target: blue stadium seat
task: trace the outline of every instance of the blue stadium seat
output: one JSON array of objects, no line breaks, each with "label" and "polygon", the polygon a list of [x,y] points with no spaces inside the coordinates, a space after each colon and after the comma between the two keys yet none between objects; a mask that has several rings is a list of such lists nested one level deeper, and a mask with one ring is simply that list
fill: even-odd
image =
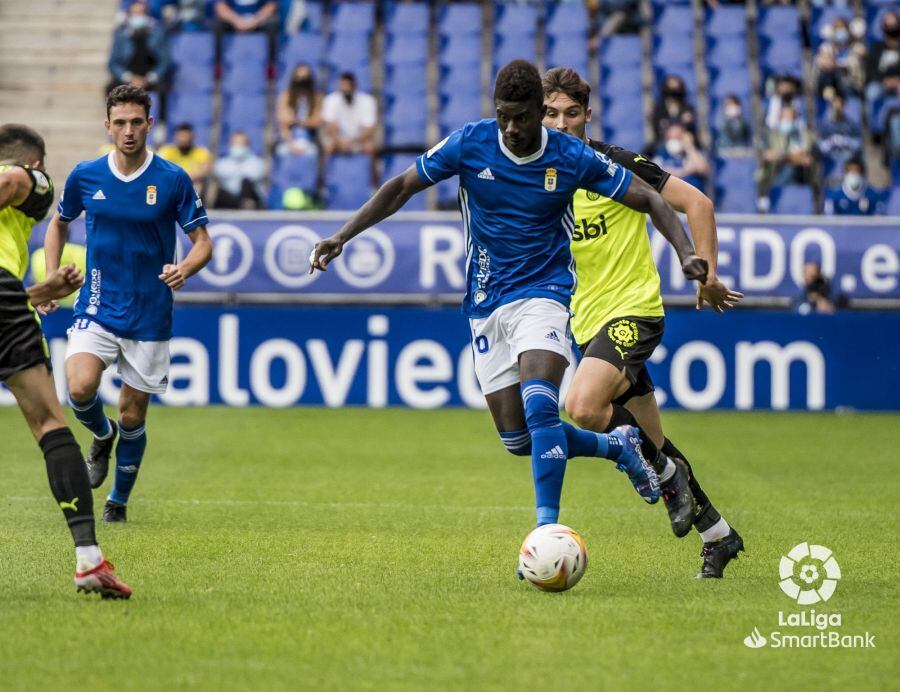
[{"label": "blue stadium seat", "polygon": [[[301,155],[288,153],[275,157],[273,164],[272,180],[273,192],[276,188],[282,195],[287,188],[298,187],[308,193],[314,192],[316,188],[317,176],[317,156]],[[276,203],[269,205],[275,207],[281,207],[281,195],[278,194]]]},{"label": "blue stadium seat", "polygon": [[229,34],[224,37],[223,48],[223,58],[226,69],[231,68],[241,68],[251,65],[265,66],[268,60],[268,48],[267,37],[261,33],[244,33],[240,34]]},{"label": "blue stadium seat", "polygon": [[711,36],[724,37],[745,36],[747,31],[747,20],[745,7],[739,6],[731,6],[723,5],[715,10],[707,8],[706,12],[705,27],[706,33]]},{"label": "blue stadium seat", "polygon": [[770,192],[771,212],[777,214],[808,215],[813,214],[814,208],[812,189],[805,185],[787,185],[781,188],[773,188]]},{"label": "blue stadium seat", "polygon": [[886,214],[892,216],[900,216],[900,187],[895,182],[895,186],[890,190],[889,198],[887,199]]},{"label": "blue stadium seat", "polygon": [[796,7],[788,6],[771,6],[760,8],[757,26],[759,35],[764,37],[785,39],[800,35],[800,24],[798,11]]},{"label": "blue stadium seat", "polygon": [[589,59],[586,38],[573,35],[564,40],[547,39],[546,64],[547,69],[558,66],[571,67],[584,77],[589,79]]},{"label": "blue stadium seat", "polygon": [[371,34],[374,29],[375,18],[374,13],[374,4],[370,2],[342,2],[332,3],[331,18],[331,23],[330,27],[332,34],[356,35],[365,34]]},{"label": "blue stadium seat", "polygon": [[308,63],[314,68],[318,68],[322,63],[324,56],[324,39],[319,35],[304,33],[298,33],[287,36],[284,44],[279,53],[279,60],[283,70],[291,70],[297,63]]},{"label": "blue stadium seat", "polygon": [[682,5],[671,3],[667,3],[663,5],[657,5],[654,9],[654,18],[653,31],[658,35],[673,31],[689,36],[693,34],[694,20],[694,12],[690,4]]},{"label": "blue stadium seat", "polygon": [[439,71],[438,90],[441,95],[449,94],[460,91],[480,95],[481,91],[481,71],[480,64],[475,65],[451,66],[442,65]]},{"label": "blue stadium seat", "polygon": [[611,126],[621,123],[626,123],[636,118],[636,114],[642,113],[642,100],[639,93],[634,99],[623,94],[618,94],[614,100],[603,100],[602,109],[602,118],[604,123]]},{"label": "blue stadium seat", "polygon": [[439,62],[443,65],[480,65],[483,59],[482,55],[483,47],[480,35],[454,35],[441,38],[439,49]]},{"label": "blue stadium seat", "polygon": [[212,65],[214,61],[214,40],[211,32],[188,32],[174,34],[170,40],[170,48],[172,61],[177,64]]},{"label": "blue stadium seat", "polygon": [[612,68],[630,65],[641,65],[643,55],[640,35],[614,35],[605,38],[601,41],[600,52],[601,65]]},{"label": "blue stadium seat", "polygon": [[327,191],[328,205],[329,209],[356,210],[368,200],[370,187],[370,158],[365,155],[337,155],[329,158],[326,165],[326,177],[325,186]]},{"label": "blue stadium seat", "polygon": [[255,95],[265,93],[268,87],[267,65],[249,63],[245,65],[238,65],[230,68],[226,67],[222,79],[222,92],[226,95],[244,94]]},{"label": "blue stadium seat", "polygon": [[173,75],[173,87],[186,92],[190,92],[211,94],[214,90],[214,66],[210,63],[193,63],[189,61],[176,63]]},{"label": "blue stadium seat", "polygon": [[653,62],[658,65],[675,64],[692,64],[694,52],[693,42],[690,36],[674,33],[662,38],[654,39]]},{"label": "blue stadium seat", "polygon": [[236,131],[245,131],[251,142],[251,146],[254,152],[260,155],[264,153],[264,133],[267,111],[267,98],[265,94],[252,96],[244,94],[224,98],[222,113],[222,134],[220,138],[220,150],[224,153],[227,149],[229,136]]},{"label": "blue stadium seat", "polygon": [[554,37],[586,34],[590,24],[588,14],[584,4],[569,3],[565,4],[555,3],[548,3],[547,8],[546,31],[548,36]]},{"label": "blue stadium seat", "polygon": [[440,36],[456,36],[468,34],[476,34],[480,35],[483,21],[483,12],[480,3],[453,3],[443,5],[440,9],[438,16],[438,24]]},{"label": "blue stadium seat", "polygon": [[196,127],[202,126],[207,128],[211,126],[213,119],[213,101],[211,96],[205,95],[201,98],[194,92],[171,91],[169,95],[168,104],[168,121],[176,124],[183,122],[190,123]]},{"label": "blue stadium seat", "polygon": [[644,134],[642,128],[639,123],[637,127],[631,125],[619,127],[603,127],[603,140],[632,151],[639,152],[643,150],[645,146]]},{"label": "blue stadium seat", "polygon": [[477,98],[458,96],[454,98],[442,99],[441,107],[438,114],[440,129],[445,133],[459,128],[469,122],[481,119],[481,97],[478,93]]},{"label": "blue stadium seat", "polygon": [[748,61],[748,52],[746,40],[743,36],[733,36],[716,39],[709,39],[707,43],[707,50],[706,57],[709,64],[720,66],[735,66],[746,65]]},{"label": "blue stadium seat", "polygon": [[697,91],[697,82],[696,73],[693,64],[667,64],[663,65],[654,65],[655,76],[657,85],[661,86],[666,76],[670,74],[677,75],[684,81],[687,92],[689,102],[694,103]]},{"label": "blue stadium seat", "polygon": [[536,35],[537,29],[537,9],[531,5],[526,5],[495,3],[495,15],[494,30],[496,34],[512,37],[523,37]]},{"label": "blue stadium seat", "polygon": [[605,68],[601,70],[600,89],[601,93],[607,93],[611,92],[629,94],[635,94],[640,95],[642,87],[642,73],[639,66],[631,67],[630,66],[622,69],[611,69]]},{"label": "blue stadium seat", "polygon": [[413,36],[398,34],[388,36],[384,53],[384,60],[386,65],[426,65],[428,56],[428,39],[427,35]]},{"label": "blue stadium seat", "polygon": [[429,7],[427,3],[407,3],[389,2],[386,7],[385,20],[387,32],[400,32],[410,35],[417,34],[426,35],[429,27]]},{"label": "blue stadium seat", "polygon": [[799,39],[789,38],[782,39],[761,39],[760,66],[764,74],[792,74],[798,76],[802,74],[802,48]]},{"label": "blue stadium seat", "polygon": [[369,41],[365,38],[358,35],[346,34],[332,34],[326,48],[326,58],[328,62],[340,62],[345,64],[352,63],[368,62],[370,58],[370,52]]},{"label": "blue stadium seat", "polygon": [[734,94],[749,101],[751,87],[749,69],[745,66],[734,66],[721,69],[714,67],[709,68],[709,80],[708,91],[711,98],[721,99],[730,94]]},{"label": "blue stadium seat", "polygon": [[[384,181],[401,174],[411,166],[415,164],[416,156],[411,154],[394,154],[383,157],[384,169],[382,179]],[[412,197],[402,208],[406,211],[425,211],[427,199],[427,195],[423,192]]]},{"label": "blue stadium seat", "polygon": [[756,161],[754,157],[747,158],[736,158],[718,159],[716,163],[715,187],[716,193],[716,210],[723,213],[756,213],[757,189],[755,179]]},{"label": "blue stadium seat", "polygon": [[424,97],[427,93],[427,78],[426,65],[385,65],[385,77],[382,90],[387,97],[394,96]]},{"label": "blue stadium seat", "polygon": [[505,39],[501,37],[495,37],[493,57],[493,62],[495,69],[495,73],[507,63],[512,60],[521,58],[535,63],[536,57],[536,46],[534,41],[534,37],[530,37],[528,41],[521,37]]}]

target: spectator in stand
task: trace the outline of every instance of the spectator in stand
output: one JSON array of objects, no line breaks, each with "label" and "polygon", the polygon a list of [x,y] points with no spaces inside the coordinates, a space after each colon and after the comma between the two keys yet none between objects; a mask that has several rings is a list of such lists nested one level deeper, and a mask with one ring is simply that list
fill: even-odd
[{"label": "spectator in stand", "polygon": [[705,190],[709,168],[709,162],[701,150],[697,147],[692,133],[679,124],[675,123],[670,125],[665,132],[665,137],[654,159],[656,163],[672,175],[681,178],[701,191]]},{"label": "spectator in stand", "polygon": [[800,80],[793,76],[785,75],[776,78],[774,90],[767,103],[766,107],[765,124],[768,129],[777,129],[781,120],[781,108],[787,105],[793,106],[794,112],[802,118],[804,114]]},{"label": "spectator in stand", "polygon": [[812,312],[827,313],[834,313],[837,309],[831,297],[831,282],[821,273],[821,265],[817,262],[805,262],[804,267],[804,284],[803,291],[797,303],[797,310],[802,314],[808,314]]},{"label": "spectator in stand", "polygon": [[107,92],[122,84],[137,86],[149,91],[156,91],[161,105],[170,69],[170,56],[165,32],[162,26],[151,17],[146,3],[140,1],[131,3],[124,21],[115,32],[108,66],[112,79],[107,88]]},{"label": "spectator in stand", "polygon": [[825,194],[825,214],[833,215],[868,216],[884,213],[884,196],[879,192],[870,188],[865,177],[865,169],[861,159],[853,159],[846,162],[843,169],[843,177],[840,186],[828,189]]},{"label": "spectator in stand", "polygon": [[743,113],[743,107],[739,98],[733,94],[725,97],[723,105],[723,114],[719,129],[717,145],[721,153],[726,156],[742,155],[751,145],[751,134],[749,125]]},{"label": "spectator in stand", "polygon": [[214,29],[216,40],[216,63],[221,64],[222,38],[225,33],[266,32],[269,42],[269,59],[270,63],[274,62],[280,29],[278,1],[272,0],[216,0],[214,7],[215,18],[214,23]]},{"label": "spectator in stand", "polygon": [[166,0],[160,9],[163,21],[169,31],[202,31],[206,26],[206,0]]},{"label": "spectator in stand", "polygon": [[[810,137],[802,121],[798,118],[795,108],[791,105],[784,105],[780,110],[780,119],[776,128],[769,128],[766,133],[766,147],[763,153],[763,164],[761,168],[761,190],[765,195],[773,187],[779,187],[790,184],[808,184],[810,180],[810,168],[812,163]],[[763,211],[767,210],[766,202],[762,202]]]},{"label": "spectator in stand", "polygon": [[886,86],[900,77],[900,12],[890,11],[883,15],[881,25],[883,40],[875,43],[869,48],[866,67],[866,99],[870,102],[875,102],[884,95]]},{"label": "spectator in stand", "polygon": [[667,75],[664,80],[660,98],[656,103],[653,114],[653,123],[656,143],[662,139],[670,125],[677,124],[690,131],[695,133],[695,113],[693,107],[688,103],[686,87],[682,78],[676,75]]},{"label": "spectator in stand", "polygon": [[212,155],[208,148],[195,145],[195,132],[193,126],[188,123],[181,123],[175,128],[174,133],[173,143],[162,146],[158,151],[161,157],[181,167],[187,172],[194,184],[195,190],[200,194],[204,193],[212,168]]},{"label": "spectator in stand", "polygon": [[838,17],[830,24],[825,25],[821,32],[822,41],[815,59],[815,65],[817,76],[817,95],[828,98],[835,93],[845,95],[862,93],[864,82],[864,66],[866,49],[863,40],[865,36],[865,22],[860,19],[854,19],[852,23],[843,17]]},{"label": "spectator in stand", "polygon": [[826,171],[831,171],[828,182],[834,182],[833,176],[839,176],[846,162],[852,158],[860,157],[862,153],[862,136],[859,124],[849,120],[844,110],[845,99],[839,94],[835,94],[831,100],[828,113],[825,120],[819,128],[819,136],[817,146],[824,163]]},{"label": "spectator in stand", "polygon": [[643,24],[638,0],[604,0],[598,3],[592,3],[597,6],[593,10],[595,30],[600,36],[606,37],[614,34],[627,33],[637,33]]},{"label": "spectator in stand", "polygon": [[342,153],[363,153],[371,155],[375,150],[375,130],[377,122],[377,107],[375,99],[369,94],[357,91],[355,76],[348,71],[340,75],[338,90],[325,97],[322,108],[322,120],[324,124],[324,148],[326,155]]},{"label": "spectator in stand", "polygon": [[214,173],[218,186],[215,208],[224,209],[262,209],[262,195],[261,184],[265,176],[265,164],[262,158],[252,152],[248,135],[240,131],[236,131],[230,136],[228,155],[218,159],[214,166]]},{"label": "spectator in stand", "polygon": [[289,153],[312,156],[318,154],[318,131],[322,122],[322,105],[323,97],[316,87],[316,81],[311,67],[307,64],[298,64],[294,69],[287,89],[279,94],[276,106],[276,113],[279,139]]}]

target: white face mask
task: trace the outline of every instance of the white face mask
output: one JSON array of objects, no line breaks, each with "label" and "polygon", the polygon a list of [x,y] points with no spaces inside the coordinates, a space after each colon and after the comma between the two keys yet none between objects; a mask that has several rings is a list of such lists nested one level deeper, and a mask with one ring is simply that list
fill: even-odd
[{"label": "white face mask", "polygon": [[863,178],[861,174],[853,172],[851,172],[844,175],[844,185],[849,189],[853,191],[858,191],[862,186],[863,182]]},{"label": "white face mask", "polygon": [[144,15],[133,15],[128,18],[128,25],[133,31],[137,31],[149,27],[151,22],[150,18]]},{"label": "white face mask", "polygon": [[238,159],[245,158],[250,152],[249,148],[244,145],[236,144],[229,147],[229,153],[232,158],[236,158]]},{"label": "white face mask", "polygon": [[740,118],[742,111],[741,105],[736,104],[730,104],[725,106],[724,113],[727,118],[734,119]]},{"label": "white face mask", "polygon": [[677,157],[681,155],[684,149],[682,141],[679,139],[672,138],[666,140],[665,145],[666,150],[669,155],[673,157]]}]

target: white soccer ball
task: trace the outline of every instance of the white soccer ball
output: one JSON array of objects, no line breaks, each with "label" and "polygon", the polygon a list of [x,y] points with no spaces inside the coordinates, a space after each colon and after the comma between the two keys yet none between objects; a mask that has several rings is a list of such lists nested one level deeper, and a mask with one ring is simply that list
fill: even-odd
[{"label": "white soccer ball", "polygon": [[572,588],[583,576],[587,567],[587,554],[584,540],[577,531],[560,524],[548,524],[536,528],[525,539],[520,548],[519,565],[520,574],[535,587],[544,591],[559,592]]}]

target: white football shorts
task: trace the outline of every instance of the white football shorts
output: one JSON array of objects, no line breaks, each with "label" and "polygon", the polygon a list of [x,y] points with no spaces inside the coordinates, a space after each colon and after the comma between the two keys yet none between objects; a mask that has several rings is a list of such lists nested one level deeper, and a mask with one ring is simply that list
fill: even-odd
[{"label": "white football shorts", "polygon": [[521,353],[531,350],[543,350],[559,353],[571,364],[572,358],[569,324],[570,312],[565,306],[554,300],[543,298],[526,298],[499,307],[487,317],[469,319],[476,374],[483,393],[487,395],[520,382],[518,358]]},{"label": "white football shorts", "polygon": [[165,392],[167,388],[170,363],[169,341],[142,341],[120,338],[105,329],[94,321],[80,318],[68,329],[68,342],[66,359],[80,353],[90,353],[101,359],[107,368],[118,360],[118,373],[124,383],[139,391],[158,394]]}]

